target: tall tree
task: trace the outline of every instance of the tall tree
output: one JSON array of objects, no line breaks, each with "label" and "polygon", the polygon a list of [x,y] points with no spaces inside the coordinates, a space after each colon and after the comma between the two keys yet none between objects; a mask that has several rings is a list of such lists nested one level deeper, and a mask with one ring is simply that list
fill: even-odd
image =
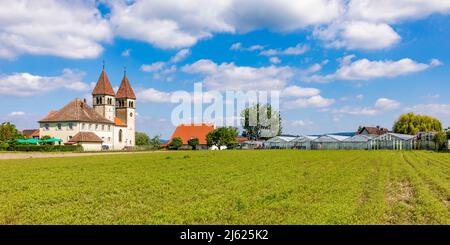
[{"label": "tall tree", "polygon": [[0,141],[12,140],[13,139],[23,138],[22,136],[16,128],[17,127],[13,124],[9,122],[5,122],[0,125]]},{"label": "tall tree", "polygon": [[222,127],[214,130],[207,134],[206,139],[208,147],[209,146],[216,146],[220,148],[222,146],[227,146],[227,148],[235,148],[237,145],[237,140],[236,138],[238,134],[238,132],[237,128],[231,127]]},{"label": "tall tree", "polygon": [[401,115],[398,120],[394,123],[393,130],[396,133],[400,133],[405,134],[414,135],[420,132],[438,132],[442,131],[442,126],[441,122],[437,119],[426,115],[416,115],[412,112],[405,114]]},{"label": "tall tree", "polygon": [[450,140],[450,128],[449,126],[446,130],[447,140]]},{"label": "tall tree", "polygon": [[258,103],[245,109],[241,112],[241,124],[244,130],[243,135],[251,139],[257,140],[262,138],[265,139],[280,135],[281,135],[282,131],[282,121],[280,112],[272,109],[272,105],[268,104],[263,104]]},{"label": "tall tree", "polygon": [[152,148],[156,149],[160,149],[161,145],[161,142],[160,137],[161,136],[157,135],[155,136],[152,138],[151,138],[149,143]]},{"label": "tall tree", "polygon": [[150,138],[146,133],[142,132],[135,132],[135,144],[138,146],[150,145]]}]

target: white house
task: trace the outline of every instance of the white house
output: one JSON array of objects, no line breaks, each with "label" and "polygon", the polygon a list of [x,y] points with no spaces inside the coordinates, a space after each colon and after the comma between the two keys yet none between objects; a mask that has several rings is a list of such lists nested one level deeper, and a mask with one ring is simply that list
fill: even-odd
[{"label": "white house", "polygon": [[135,124],[136,96],[125,73],[117,93],[115,94],[104,68],[92,93],[93,98],[92,107],[87,104],[85,100],[75,99],[59,110],[49,112],[47,116],[39,121],[40,127],[39,132],[41,137],[48,135],[48,136],[62,139],[64,144],[81,144],[85,150],[92,150],[111,149],[118,150],[135,146]]}]

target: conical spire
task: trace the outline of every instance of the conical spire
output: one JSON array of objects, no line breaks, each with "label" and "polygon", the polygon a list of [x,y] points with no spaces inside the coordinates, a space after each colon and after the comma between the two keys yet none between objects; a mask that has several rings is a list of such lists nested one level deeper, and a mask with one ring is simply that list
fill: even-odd
[{"label": "conical spire", "polygon": [[106,73],[104,68],[104,64],[103,63],[103,68],[101,74],[95,87],[92,93],[94,95],[106,95],[115,96],[115,94],[108,77]]},{"label": "conical spire", "polygon": [[122,80],[121,84],[117,92],[116,98],[123,98],[134,99],[135,101],[136,97],[135,94],[128,79],[126,75],[126,71],[124,71],[124,76]]}]

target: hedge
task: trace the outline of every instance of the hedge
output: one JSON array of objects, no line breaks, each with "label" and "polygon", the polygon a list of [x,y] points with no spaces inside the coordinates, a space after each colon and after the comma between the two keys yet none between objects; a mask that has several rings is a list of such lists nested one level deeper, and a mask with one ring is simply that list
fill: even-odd
[{"label": "hedge", "polygon": [[7,148],[8,151],[23,151],[30,152],[28,151],[41,152],[65,152],[82,151],[82,147],[78,145],[12,145]]}]

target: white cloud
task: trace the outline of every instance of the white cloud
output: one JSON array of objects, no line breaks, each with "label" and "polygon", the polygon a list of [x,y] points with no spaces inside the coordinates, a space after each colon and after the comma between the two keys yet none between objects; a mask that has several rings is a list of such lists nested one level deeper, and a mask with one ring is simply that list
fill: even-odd
[{"label": "white cloud", "polygon": [[278,64],[282,62],[281,59],[280,59],[277,57],[270,57],[269,62],[270,60],[270,63],[274,64]]},{"label": "white cloud", "polygon": [[171,93],[167,92],[160,91],[153,88],[149,88],[140,91],[136,94],[140,101],[147,102],[166,103],[170,103],[171,97]]},{"label": "white cloud", "polygon": [[359,107],[345,106],[339,109],[335,109],[331,112],[340,116],[337,118],[341,118],[343,114],[345,114],[357,116],[373,116],[381,114],[383,112],[396,109],[400,107],[400,103],[397,101],[391,99],[385,98],[378,98],[373,107]]},{"label": "white cloud", "polygon": [[10,117],[20,117],[25,115],[25,112],[19,111],[14,111],[10,113],[7,115]]},{"label": "white cloud", "polygon": [[449,120],[450,112],[450,104],[444,104],[433,103],[429,104],[418,104],[411,107],[406,108],[405,111],[414,111],[412,112],[423,114],[430,115],[438,117],[447,118],[445,119]]},{"label": "white cloud", "polygon": [[82,72],[76,71],[69,69],[64,69],[62,75],[58,76],[41,76],[28,73],[15,73],[11,75],[0,75],[0,94],[5,95],[30,96],[47,92],[59,89],[67,89],[81,92],[89,90],[90,86],[82,82],[81,81],[85,74]]},{"label": "white cloud", "polygon": [[210,60],[200,60],[192,64],[186,65],[181,69],[185,72],[203,74],[205,75],[203,82],[208,89],[221,91],[228,90],[241,90],[245,91],[250,90],[281,90],[293,76],[293,72],[291,68],[287,67],[279,67],[273,66],[254,68],[256,67],[242,66],[237,66],[233,63],[227,63],[217,64]]},{"label": "white cloud", "polygon": [[188,49],[183,49],[179,51],[172,57],[171,56],[170,62],[175,63],[177,63],[183,60],[188,57],[191,53],[192,52]]},{"label": "white cloud", "polygon": [[116,1],[108,3],[112,6],[111,17],[111,22],[117,34],[126,38],[142,40],[161,48],[177,48],[193,46],[198,40],[212,37],[216,33],[243,33],[260,29],[268,29],[280,32],[287,32],[301,29],[308,26],[329,23],[342,13],[342,5],[340,0],[305,0],[300,2],[296,0],[273,1],[269,0],[249,0],[245,1],[231,0],[219,0],[215,1],[203,0],[184,1],[180,0],[164,1],[149,1],[137,0],[132,2],[122,1]]},{"label": "white cloud", "polygon": [[300,55],[305,53],[310,49],[308,45],[299,43],[296,46],[290,47],[287,48],[282,50],[278,49],[270,49],[260,52],[260,55],[268,56],[283,55]]},{"label": "white cloud", "polygon": [[1,1],[0,16],[0,58],[14,58],[19,55],[23,54],[44,55],[52,55],[67,58],[77,59],[86,58],[95,58],[104,50],[100,43],[112,40],[112,33],[108,21],[102,18],[100,13],[93,1],[59,1],[53,0],[33,1],[29,0],[17,1],[5,1]]},{"label": "white cloud", "polygon": [[334,80],[367,80],[386,77],[395,77],[405,75],[422,71],[441,63],[433,59],[429,64],[423,63],[419,63],[413,60],[406,58],[396,61],[389,60],[379,61],[371,61],[367,59],[360,59],[352,62],[353,54],[345,57],[341,59],[341,64],[337,71],[333,74],[323,75],[312,75],[308,77],[304,77],[303,80],[310,82],[328,82]]},{"label": "white cloud", "polygon": [[151,64],[143,64],[140,68],[142,71],[147,72],[154,72],[159,71],[163,69],[165,65],[165,62],[155,62]]},{"label": "white cloud", "polygon": [[296,127],[304,127],[314,125],[314,122],[310,120],[293,120],[295,121],[290,121],[288,122],[291,126]]},{"label": "white cloud", "polygon": [[361,21],[348,21],[340,23],[336,23],[332,25],[318,29],[314,33],[315,36],[321,40],[326,41],[328,46],[338,48],[340,48],[370,50],[375,50],[387,48],[399,42],[401,38],[392,27],[384,23],[373,23]]},{"label": "white cloud", "polygon": [[282,97],[310,97],[321,94],[320,93],[320,90],[315,88],[303,88],[298,86],[292,85],[294,86],[289,86],[284,89],[281,94]]},{"label": "white cloud", "polygon": [[361,19],[374,22],[383,22],[394,23],[402,20],[422,18],[434,13],[448,13],[450,10],[450,1],[446,0],[397,0],[393,1],[389,0],[352,0],[349,4],[348,16],[353,19]]},{"label": "white cloud", "polygon": [[237,51],[252,51],[263,50],[264,48],[264,46],[258,44],[250,46],[251,47],[243,47],[242,43],[238,42],[239,43],[234,43],[230,48],[230,50]]},{"label": "white cloud", "polygon": [[394,100],[386,98],[380,98],[376,101],[375,106],[377,108],[383,110],[388,110],[397,109],[400,105],[400,103]]},{"label": "white cloud", "polygon": [[285,109],[310,108],[322,108],[327,107],[333,104],[335,99],[331,99],[325,98],[320,95],[316,95],[308,98],[300,98],[293,100],[283,102],[282,104]]},{"label": "white cloud", "polygon": [[128,49],[124,50],[121,54],[121,56],[125,57],[129,57],[131,54],[131,49]]}]

